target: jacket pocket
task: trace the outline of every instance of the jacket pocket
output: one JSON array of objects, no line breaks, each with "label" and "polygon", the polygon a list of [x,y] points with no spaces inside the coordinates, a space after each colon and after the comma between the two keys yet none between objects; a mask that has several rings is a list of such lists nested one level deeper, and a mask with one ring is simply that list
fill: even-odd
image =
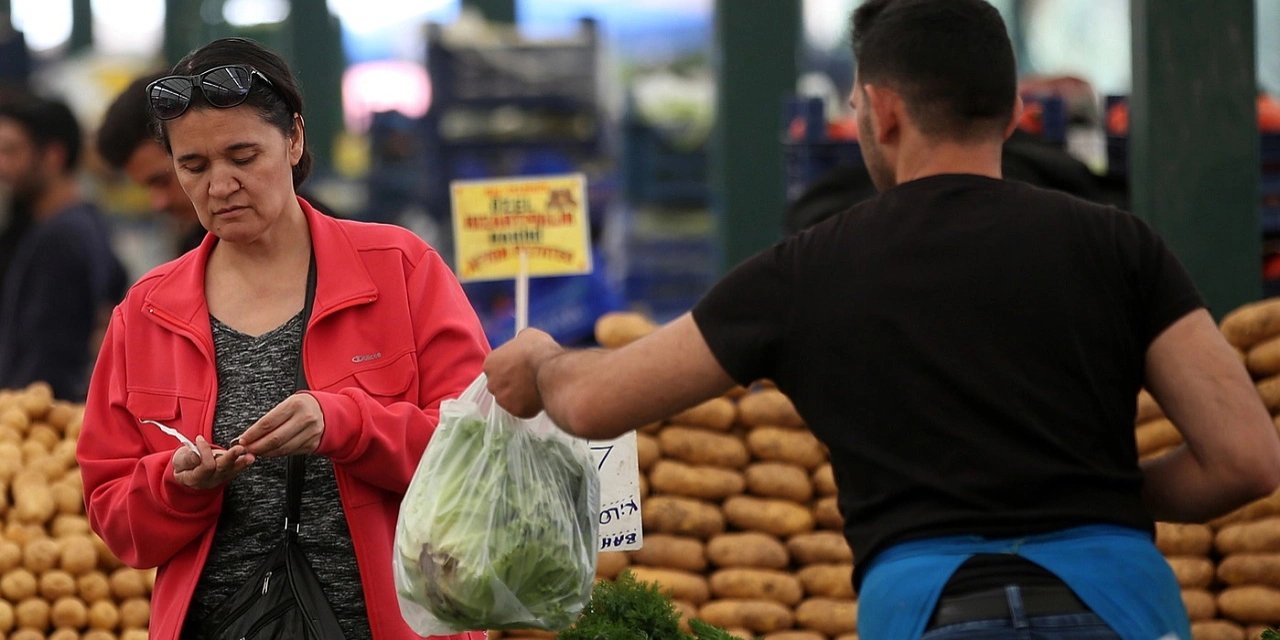
[{"label": "jacket pocket", "polygon": [[142,421],[156,421],[181,432],[189,439],[194,439],[196,433],[185,428],[181,423],[182,415],[180,397],[175,393],[161,393],[150,391],[128,391],[126,399],[126,407],[137,422],[136,426],[151,451],[173,450],[183,445],[178,439],[165,433],[158,425]]},{"label": "jacket pocket", "polygon": [[416,374],[416,368],[413,357],[415,355],[411,352],[393,359],[385,364],[374,368],[357,371],[351,374],[356,386],[373,396],[396,399],[401,399],[413,384]]}]

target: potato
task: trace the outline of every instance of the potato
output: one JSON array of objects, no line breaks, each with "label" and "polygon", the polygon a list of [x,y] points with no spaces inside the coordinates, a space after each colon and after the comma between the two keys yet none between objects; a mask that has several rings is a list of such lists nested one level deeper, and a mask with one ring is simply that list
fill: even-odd
[{"label": "potato", "polygon": [[60,562],[62,569],[75,576],[80,576],[94,570],[98,565],[98,553],[92,536],[80,535],[64,538]]},{"label": "potato", "polygon": [[735,567],[752,567],[772,569],[783,569],[789,565],[789,555],[783,544],[773,537],[757,532],[719,534],[709,540],[706,547],[707,558],[715,565],[722,568]]},{"label": "potato", "polygon": [[751,531],[758,531],[782,538],[796,534],[811,531],[815,525],[814,517],[810,511],[802,505],[782,500],[758,498],[747,496],[735,496],[726,500],[723,505],[725,519],[738,528]]},{"label": "potato", "polygon": [[822,443],[808,430],[787,429],[774,427],[759,427],[747,434],[747,447],[758,460],[781,462],[794,464],[811,471],[828,462],[828,455]]},{"label": "potato", "polygon": [[51,519],[56,512],[56,505],[45,476],[39,471],[29,469],[15,474],[12,487],[14,502],[14,510],[18,521],[29,524],[42,525]]},{"label": "potato", "polygon": [[649,470],[655,462],[659,459],[661,455],[657,439],[653,436],[642,433],[637,433],[636,438],[637,462],[640,471],[644,472]]},{"label": "potato", "polygon": [[834,477],[833,469],[831,464],[827,463],[818,467],[813,471],[811,479],[816,492],[821,496],[833,496],[837,494],[837,488]]},{"label": "potato", "polygon": [[112,570],[126,565],[107,547],[105,541],[96,535],[92,535],[90,538],[97,556],[97,564],[105,570]]},{"label": "potato", "polygon": [[23,550],[21,546],[12,541],[0,538],[0,576],[18,567],[22,564],[23,554]]},{"label": "potato", "polygon": [[673,599],[684,600],[699,605],[706,602],[710,597],[709,588],[705,577],[689,572],[671,569],[660,569],[648,567],[633,566],[629,570],[638,582],[656,584],[662,593]]},{"label": "potato", "polygon": [[1242,552],[1280,552],[1280,517],[1271,517],[1257,521],[1235,524],[1224,527],[1215,536],[1215,546],[1220,553],[1227,554]]},{"label": "potato", "polygon": [[112,631],[94,628],[86,632],[81,636],[81,640],[118,640]]},{"label": "potato", "polygon": [[147,595],[147,588],[142,572],[128,567],[122,567],[112,572],[109,577],[109,582],[112,594],[120,601]]},{"label": "potato", "polygon": [[94,571],[77,576],[77,591],[80,599],[91,605],[103,600],[109,599],[111,594],[109,581],[106,575],[99,571]]},{"label": "potato", "polygon": [[[611,580],[615,578],[626,568],[630,565],[630,561],[626,552],[599,552],[597,559],[596,577]],[[644,541],[646,545],[650,542],[647,536]]]},{"label": "potato", "polygon": [[18,405],[31,417],[35,419],[42,419],[51,408],[54,398],[52,386],[44,381],[36,381],[28,384],[17,397]]},{"label": "potato", "polygon": [[852,551],[842,534],[830,531],[818,531],[794,535],[786,543],[787,548],[795,562],[805,565],[824,563],[851,563],[853,559]]},{"label": "potato", "polygon": [[1166,555],[1207,555],[1213,549],[1213,532],[1208,526],[1199,524],[1184,524],[1156,522],[1156,545],[1161,552]]},{"label": "potato", "polygon": [[804,593],[800,581],[789,573],[778,570],[747,568],[720,569],[711,575],[708,582],[712,593],[719,599],[755,599],[775,601],[785,605],[794,606],[802,600]]},{"label": "potato", "polygon": [[1172,568],[1180,586],[1185,589],[1208,587],[1213,581],[1215,570],[1213,562],[1205,556],[1167,556],[1166,560]]},{"label": "potato", "polygon": [[658,325],[639,313],[618,311],[604,313],[597,319],[594,326],[594,332],[596,340],[602,347],[612,349],[621,347],[649,334],[656,330]]},{"label": "potato", "polygon": [[91,531],[86,516],[75,514],[60,514],[55,516],[50,525],[49,530],[50,534],[56,538],[61,538],[72,537],[78,535],[89,535]]},{"label": "potato", "polygon": [[52,569],[40,575],[38,582],[39,594],[46,600],[52,602],[75,595],[77,590],[75,577],[65,571],[58,569]]},{"label": "potato", "polygon": [[55,401],[50,408],[45,417],[46,422],[52,427],[61,433],[65,431],[66,428],[76,414],[76,410],[70,403],[63,401]]},{"label": "potato", "polygon": [[37,597],[31,597],[19,603],[15,608],[15,615],[18,627],[36,630],[42,632],[46,630],[49,625],[50,611],[49,603]]},{"label": "potato", "polygon": [[25,545],[31,541],[47,537],[45,530],[41,525],[25,523],[20,521],[16,518],[16,514],[10,513],[12,520],[7,523],[5,527],[3,537],[20,545]]},{"label": "potato", "polygon": [[23,550],[23,566],[33,574],[38,575],[55,567],[58,563],[61,551],[59,544],[52,539],[44,538],[29,542]]},{"label": "potato", "polygon": [[741,627],[756,633],[765,633],[787,629],[793,626],[794,618],[790,608],[779,603],[766,600],[727,599],[711,602],[704,605],[699,610],[699,618],[713,625],[721,627]]},{"label": "potato", "polygon": [[730,628],[725,630],[731,637],[740,640],[756,640],[756,635],[747,629],[737,628]]},{"label": "potato", "polygon": [[747,491],[753,495],[769,498],[777,498],[806,504],[813,496],[813,486],[808,473],[804,468],[794,464],[775,462],[760,462],[748,466],[744,473]]},{"label": "potato", "polygon": [[146,598],[136,597],[128,599],[121,603],[120,608],[120,626],[124,629],[142,629],[147,627],[150,615],[150,607],[149,602]]},{"label": "potato", "polygon": [[15,430],[25,434],[30,425],[30,418],[25,411],[16,407],[11,407],[0,411],[0,425],[7,426]]},{"label": "potato", "polygon": [[689,465],[673,460],[658,460],[649,472],[649,479],[651,490],[658,493],[711,500],[717,500],[742,493],[745,488],[745,482],[741,473],[733,470],[711,466]]},{"label": "potato", "polygon": [[23,568],[19,568],[9,571],[0,578],[0,592],[8,602],[19,602],[37,595],[37,578],[29,571]]},{"label": "potato", "polygon": [[1206,590],[1200,589],[1184,589],[1181,593],[1183,603],[1188,612],[1189,619],[1193,621],[1214,619],[1217,614],[1216,600],[1213,594]]},{"label": "potato", "polygon": [[1247,350],[1267,339],[1280,334],[1280,299],[1268,299],[1243,305],[1227,313],[1220,323],[1222,333],[1229,343],[1242,350]]},{"label": "potato", "polygon": [[662,534],[653,534],[644,536],[643,547],[631,553],[631,558],[635,563],[646,566],[677,569],[697,573],[703,572],[707,565],[706,551],[704,543],[700,539]]},{"label": "potato", "polygon": [[1273,623],[1280,618],[1280,590],[1262,586],[1234,586],[1226,589],[1219,593],[1217,603],[1221,616],[1239,623]]},{"label": "potato", "polygon": [[51,487],[64,476],[70,466],[67,461],[50,453],[33,459],[26,464],[28,469],[38,472],[45,477],[49,486]]},{"label": "potato", "polygon": [[742,440],[734,435],[719,433],[703,429],[673,425],[665,428],[657,435],[661,452],[664,456],[691,464],[715,466],[738,469],[746,466],[750,460],[750,454]]},{"label": "potato", "polygon": [[52,427],[47,424],[41,423],[36,423],[31,426],[26,435],[27,440],[40,442],[47,450],[52,451],[57,445],[63,441],[62,435]]},{"label": "potato", "polygon": [[24,628],[13,632],[12,634],[8,636],[8,640],[47,640],[43,631],[39,631],[31,628]]},{"label": "potato", "polygon": [[642,524],[645,532],[664,533],[705,538],[724,532],[725,520],[719,509],[708,503],[694,499],[672,496],[651,496],[645,500],[642,506]]},{"label": "potato", "polygon": [[76,629],[68,628],[58,628],[46,636],[46,640],[80,640],[80,634]]},{"label": "potato", "polygon": [[795,610],[796,622],[799,627],[820,632],[829,636],[847,633],[856,632],[857,614],[857,603],[851,599],[812,598],[801,603]]},{"label": "potato", "polygon": [[640,474],[638,478],[637,493],[642,500],[650,495],[649,483],[646,475]]},{"label": "potato", "polygon": [[82,428],[83,422],[83,408],[80,408],[72,418],[68,424],[64,432],[64,437],[68,440],[77,441]]},{"label": "potato", "polygon": [[76,515],[83,513],[84,509],[84,504],[81,490],[71,485],[59,482],[49,487],[54,501],[57,513]]},{"label": "potato", "polygon": [[1135,419],[1135,424],[1140,424],[1157,418],[1164,417],[1163,411],[1148,390],[1142,388],[1137,395],[1137,405]]},{"label": "potato", "polygon": [[0,443],[10,443],[16,445],[20,445],[25,439],[24,434],[19,430],[7,424],[0,423]]},{"label": "potato", "polygon": [[813,631],[797,630],[786,630],[769,633],[763,636],[761,640],[825,640],[828,638],[823,634]]},{"label": "potato", "polygon": [[125,629],[120,634],[118,640],[149,640],[148,631],[145,629]]},{"label": "potato", "polygon": [[829,496],[821,498],[815,502],[812,509],[815,522],[820,527],[824,529],[837,530],[842,530],[844,521],[839,509],[836,496]]},{"label": "potato", "polygon": [[89,607],[89,619],[88,623],[90,628],[110,631],[116,629],[120,621],[120,614],[116,604],[108,599],[103,599],[93,602]]},{"label": "potato", "polygon": [[1208,523],[1211,528],[1218,529],[1224,528],[1230,524],[1264,519],[1273,516],[1280,515],[1280,490],[1268,496],[1247,504],[1233,512]]},{"label": "potato", "polygon": [[1160,418],[1137,425],[1135,432],[1135,437],[1139,456],[1146,456],[1165,448],[1183,443],[1183,438],[1172,422],[1165,418]]},{"label": "potato", "polygon": [[1280,407],[1280,375],[1275,375],[1256,382],[1257,391],[1264,404],[1273,415]]},{"label": "potato", "polygon": [[53,626],[57,628],[68,628],[79,629],[85,627],[88,621],[88,608],[84,602],[74,597],[63,597],[55,600],[50,613],[50,619]]},{"label": "potato", "polygon": [[717,397],[706,401],[671,417],[670,422],[721,431],[725,431],[731,428],[737,419],[737,406],[733,401],[723,397]]},{"label": "potato", "polygon": [[1229,585],[1258,585],[1280,587],[1280,553],[1233,553],[1222,558],[1218,564],[1216,574],[1221,581]]},{"label": "potato", "polygon": [[766,426],[775,426],[795,429],[804,427],[805,423],[789,398],[776,389],[762,389],[741,397],[738,402],[738,412],[740,420],[745,424],[753,427]]},{"label": "potato", "polygon": [[24,464],[41,457],[49,455],[50,451],[41,443],[37,441],[24,441],[19,445],[22,452]]},{"label": "potato", "polygon": [[16,625],[16,617],[11,604],[6,600],[0,598],[0,633],[6,633],[12,630]]},{"label": "potato", "polygon": [[836,598],[853,598],[854,594],[852,582],[853,568],[852,563],[824,563],[811,565],[799,569],[796,574],[808,595],[817,597]]}]

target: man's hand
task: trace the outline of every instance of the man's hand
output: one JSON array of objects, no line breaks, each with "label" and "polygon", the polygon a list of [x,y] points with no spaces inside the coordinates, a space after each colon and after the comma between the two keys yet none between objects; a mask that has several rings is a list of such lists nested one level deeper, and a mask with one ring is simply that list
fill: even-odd
[{"label": "man's hand", "polygon": [[533,417],[545,408],[537,385],[538,371],[542,364],[556,355],[563,352],[563,348],[548,334],[536,329],[524,329],[512,340],[490,353],[484,364],[488,390],[503,409],[516,416],[523,418]]},{"label": "man's hand", "polygon": [[176,479],[180,484],[193,489],[214,489],[230,481],[255,462],[255,456],[240,445],[233,446],[226,450],[216,450],[201,436],[197,436],[195,444],[200,453],[196,453],[186,446],[179,447],[175,452],[172,460]]},{"label": "man's hand", "polygon": [[239,443],[254,455],[264,457],[278,457],[297,454],[312,454],[317,449],[325,429],[323,412],[317,400],[309,393],[299,392],[288,397],[261,417],[238,438]]}]

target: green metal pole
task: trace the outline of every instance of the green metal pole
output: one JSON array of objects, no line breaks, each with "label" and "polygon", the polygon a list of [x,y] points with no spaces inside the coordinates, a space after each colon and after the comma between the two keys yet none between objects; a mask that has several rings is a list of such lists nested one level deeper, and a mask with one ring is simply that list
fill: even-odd
[{"label": "green metal pole", "polygon": [[1219,0],[1209,3],[1192,0],[1132,0],[1133,76],[1130,137],[1131,204],[1134,212],[1151,223],[1181,258],[1217,317],[1261,296],[1261,234],[1259,212],[1259,134],[1256,123],[1255,21],[1253,0]]},{"label": "green metal pole", "polygon": [[462,0],[461,4],[464,9],[474,9],[489,22],[505,24],[516,24],[516,0]]},{"label": "green metal pole", "polygon": [[343,127],[341,81],[346,62],[341,40],[341,29],[337,18],[330,14],[326,0],[293,0],[288,20],[292,44],[292,66],[299,80],[305,101],[308,146],[315,160],[316,174],[327,172],[332,166],[334,145]]},{"label": "green metal pole", "polygon": [[715,0],[715,69],[717,84],[716,124],[711,142],[709,162],[712,184],[712,205],[717,215],[725,266],[733,266],[782,237],[785,194],[782,136],[785,99],[794,93],[797,76],[797,55],[801,24],[800,3],[771,0]]},{"label": "green metal pole", "polygon": [[68,46],[69,51],[73,53],[91,49],[93,45],[93,20],[91,0],[72,0],[72,25]]},{"label": "green metal pole", "polygon": [[200,9],[201,2],[194,0],[165,0],[164,28],[162,49],[166,65],[173,65],[188,53],[204,43],[203,21]]}]

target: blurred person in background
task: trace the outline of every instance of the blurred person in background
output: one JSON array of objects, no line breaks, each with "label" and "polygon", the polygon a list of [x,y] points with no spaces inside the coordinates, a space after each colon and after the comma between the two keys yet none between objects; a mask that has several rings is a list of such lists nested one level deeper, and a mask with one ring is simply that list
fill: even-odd
[{"label": "blurred person in background", "polygon": [[135,79],[110,103],[96,137],[96,148],[100,156],[114,169],[123,172],[132,181],[146,190],[150,207],[155,212],[167,214],[175,241],[172,253],[174,257],[198,246],[207,233],[197,217],[195,207],[185,193],[174,172],[173,161],[155,135],[152,118],[147,105],[146,87],[152,82],[168,74],[167,70],[148,73]]},{"label": "blurred person in background", "polygon": [[57,398],[82,400],[92,358],[107,314],[121,298],[127,285],[125,272],[112,247],[109,225],[98,208],[84,199],[76,181],[83,138],[77,120],[64,101],[19,94],[0,101],[0,184],[9,192],[11,224],[4,236],[3,278],[0,282],[0,388],[21,387],[38,380],[50,383]]},{"label": "blurred person in background", "polygon": [[[747,259],[712,288],[692,311],[617,351],[566,351],[544,332],[527,329],[486,359],[489,387],[502,407],[525,418],[543,410],[566,431],[587,438],[610,439],[742,385],[769,378],[785,393],[830,452],[846,539],[854,552],[859,636],[867,640],[1056,639],[1190,639],[1191,631],[1178,580],[1153,542],[1154,522],[1203,522],[1274,492],[1280,483],[1280,437],[1235,349],[1227,343],[1183,266],[1154,230],[1128,212],[1002,177],[1002,147],[1020,119],[1013,51],[998,11],[984,0],[867,0],[854,13],[851,36],[857,68],[852,94],[863,158],[879,194]],[[1139,462],[1134,433],[1137,394],[1145,385],[1183,436],[1185,444]]]},{"label": "blurred person in background", "polygon": [[[402,620],[393,579],[391,553],[401,499],[437,424],[441,400],[456,396],[478,376],[489,344],[453,273],[434,250],[405,228],[325,217],[296,192],[310,172],[301,94],[295,76],[277,54],[246,38],[225,38],[193,51],[147,90],[148,102],[179,182],[208,233],[199,247],[143,275],[113,314],[91,382],[78,452],[90,524],[117,556],[133,567],[158,567],[149,632],[157,640],[204,638],[218,627],[222,607],[280,540],[286,501],[286,461],[290,455],[306,456],[299,541],[348,640],[407,640],[418,638]],[[194,452],[144,420],[156,420],[183,433],[199,450]],[[455,640],[484,637],[475,632],[454,635]],[[295,381],[301,372],[307,384],[302,392]]]}]

